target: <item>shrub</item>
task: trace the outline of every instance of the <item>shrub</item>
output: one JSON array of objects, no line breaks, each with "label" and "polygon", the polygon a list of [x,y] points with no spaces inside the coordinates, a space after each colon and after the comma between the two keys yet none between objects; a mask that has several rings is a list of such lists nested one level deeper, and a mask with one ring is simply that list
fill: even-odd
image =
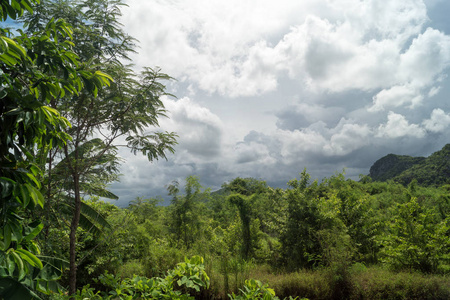
[{"label": "shrub", "polygon": [[117,274],[120,278],[124,279],[125,278],[131,278],[135,275],[144,276],[145,274],[145,269],[142,263],[138,260],[132,260],[125,263],[119,267]]},{"label": "shrub", "polygon": [[[263,284],[260,280],[249,279],[251,280],[246,280],[243,289],[239,290],[241,291],[240,295],[233,294],[228,296],[232,300],[244,300],[246,299],[257,300],[261,299],[266,300],[278,300],[279,298],[275,295],[275,291],[273,289],[269,288],[268,284]],[[292,298],[290,295],[288,299],[293,300],[297,299],[299,297]],[[301,298],[306,300],[306,298]]]},{"label": "shrub", "polygon": [[[178,264],[173,270],[168,270],[166,278],[155,277],[150,279],[145,277],[135,275],[131,278],[121,279],[112,274],[106,273],[99,277],[99,281],[105,286],[109,288],[109,293],[104,293],[97,292],[87,285],[72,298],[77,300],[92,299],[112,299],[116,300],[123,299],[129,300],[136,299],[171,299],[196,300],[190,293],[199,292],[201,288],[209,288],[209,278],[204,269],[203,258],[195,256],[190,259],[186,258],[184,262]],[[69,295],[61,294],[59,298],[53,298],[56,299],[69,299]]]}]

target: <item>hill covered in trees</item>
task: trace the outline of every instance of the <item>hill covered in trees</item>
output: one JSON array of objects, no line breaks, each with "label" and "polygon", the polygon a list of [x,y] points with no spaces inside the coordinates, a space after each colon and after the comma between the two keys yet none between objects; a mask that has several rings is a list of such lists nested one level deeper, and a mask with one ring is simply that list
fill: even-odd
[{"label": "hill covered in trees", "polygon": [[437,186],[450,183],[450,144],[447,144],[440,150],[427,157],[416,157],[401,155],[389,154],[381,158],[374,163],[370,169],[369,176],[375,181],[382,181],[393,180],[404,185],[409,184],[413,179],[417,180],[418,184],[426,186]]}]

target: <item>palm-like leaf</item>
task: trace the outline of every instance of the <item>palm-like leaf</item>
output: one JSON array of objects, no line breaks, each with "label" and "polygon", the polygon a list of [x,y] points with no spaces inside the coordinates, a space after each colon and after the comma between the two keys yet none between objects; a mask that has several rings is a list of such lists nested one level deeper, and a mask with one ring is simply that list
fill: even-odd
[{"label": "palm-like leaf", "polygon": [[[69,221],[73,215],[74,205],[73,191],[74,187],[72,178],[70,175],[70,164],[76,157],[79,162],[77,166],[83,170],[79,185],[80,190],[83,195],[94,196],[117,200],[119,197],[106,189],[105,183],[114,180],[117,176],[117,170],[118,161],[114,153],[115,149],[104,151],[106,146],[103,140],[98,138],[94,138],[80,145],[74,149],[54,166],[49,179],[52,184],[51,188],[55,190],[58,189],[58,193],[44,193],[52,197],[47,201],[56,203],[57,207],[55,210],[65,219]],[[87,204],[83,202],[81,206],[80,226],[87,231],[97,236],[102,234],[105,229],[109,229],[111,226],[101,214]]]},{"label": "palm-like leaf", "polygon": [[90,221],[85,225],[91,226],[92,229],[95,224],[95,229],[101,229],[97,226],[101,226],[102,230],[104,228],[111,229],[111,226],[103,216],[97,211],[87,204],[83,202],[82,201],[81,210],[82,216],[87,220],[85,221]]},{"label": "palm-like leaf", "polygon": [[[84,202],[82,202],[81,206],[80,223],[80,227],[96,236],[99,236],[105,233],[105,230],[110,230],[111,226],[104,216],[93,208]],[[73,201],[69,203],[63,202],[59,208],[60,216],[70,221],[71,214],[74,208]]]}]

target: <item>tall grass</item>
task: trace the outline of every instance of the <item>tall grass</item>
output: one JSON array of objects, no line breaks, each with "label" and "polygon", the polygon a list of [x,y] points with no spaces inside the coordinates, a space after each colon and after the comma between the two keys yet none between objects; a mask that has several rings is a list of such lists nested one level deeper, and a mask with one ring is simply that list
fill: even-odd
[{"label": "tall grass", "polygon": [[[361,265],[357,265],[349,269],[348,284],[345,298],[340,299],[358,300],[401,299],[445,300],[450,299],[450,277],[437,275],[426,275],[418,273],[410,273],[404,272],[398,273],[377,267],[365,267]],[[262,265],[253,265],[246,275],[250,278],[256,279],[268,284],[273,288],[280,299],[291,296],[305,297],[311,300],[320,299],[338,299],[343,294],[337,290],[335,281],[327,268],[315,270],[304,270],[288,273],[274,271],[270,267]],[[223,289],[223,275],[218,272],[210,273],[211,281],[211,291],[215,295],[209,295],[208,299],[227,299],[227,294]],[[234,286],[234,279],[230,276],[230,286]]]},{"label": "tall grass", "polygon": [[400,272],[396,273],[381,268],[373,267],[366,270],[367,271],[354,272],[352,276],[355,287],[354,295],[353,299],[404,299],[439,300],[450,299],[450,276],[426,275],[419,273]]}]

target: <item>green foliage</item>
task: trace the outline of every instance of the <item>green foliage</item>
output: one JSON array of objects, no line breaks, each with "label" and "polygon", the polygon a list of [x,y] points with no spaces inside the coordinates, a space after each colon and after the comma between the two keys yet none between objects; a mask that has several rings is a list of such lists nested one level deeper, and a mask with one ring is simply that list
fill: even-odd
[{"label": "green foliage", "polygon": [[241,257],[237,257],[221,256],[220,259],[220,263],[219,270],[223,277],[224,285],[224,291],[227,295],[230,290],[238,291],[240,287],[244,284],[246,279],[249,275],[249,270],[255,265],[250,261],[244,261]]},{"label": "green foliage", "polygon": [[[189,293],[198,293],[202,289],[208,289],[210,280],[205,270],[203,257],[195,256],[189,259],[185,258],[184,262],[180,263],[173,269],[168,271],[166,276],[163,278],[158,277],[150,278],[139,276],[135,276],[121,280],[114,275],[106,273],[100,276],[99,280],[104,286],[108,288],[109,292],[97,292],[87,284],[82,290],[77,292],[75,299],[124,299],[128,300],[135,299],[169,299],[192,300],[196,299]],[[67,300],[68,296],[63,298]]]},{"label": "green foliage", "polygon": [[178,183],[176,182],[168,187],[169,194],[173,196],[170,213],[171,217],[168,221],[170,230],[173,234],[178,245],[188,249],[192,247],[194,243],[201,235],[201,229],[202,225],[201,212],[203,206],[203,202],[209,197],[209,190],[201,191],[202,188],[197,177],[191,176],[186,178],[185,189],[185,195],[182,196],[178,195]]},{"label": "green foliage", "polygon": [[257,278],[263,282],[265,282],[271,286],[275,291],[277,296],[281,298],[294,297],[305,297],[311,299],[330,299],[332,294],[328,276],[321,270],[312,271],[310,270],[302,270],[294,272],[282,272],[284,273],[269,272],[265,270],[255,269],[251,274],[251,278]]},{"label": "green foliage", "polygon": [[[168,207],[157,206],[159,199],[139,199],[134,200],[127,209],[121,209],[114,205],[97,200],[91,200],[86,202],[105,218],[112,228],[105,235],[94,236],[92,231],[78,230],[78,246],[77,251],[80,263],[77,280],[81,286],[91,283],[91,278],[99,276],[107,271],[123,278],[135,274],[149,277],[160,276],[170,269],[175,267],[176,263],[183,259],[187,254],[184,249],[173,247],[165,220],[168,215]],[[67,253],[68,249],[63,240],[62,241]],[[195,251],[191,253],[200,253]]]},{"label": "green foliage", "polygon": [[[384,265],[393,267],[396,258],[405,262],[409,254],[402,250],[403,245],[429,243],[434,245],[434,249],[426,248],[431,255],[427,259],[434,262],[433,269],[425,272],[445,273],[449,269],[447,244],[448,234],[448,187],[424,188],[413,183],[407,188],[397,183],[361,182],[346,180],[343,173],[339,173],[318,183],[309,181],[309,175],[304,171],[300,180],[290,180],[291,189],[285,190],[268,188],[247,196],[240,194],[220,195],[205,193],[196,178],[187,180],[183,195],[179,195],[179,185],[173,185],[168,188],[178,199],[166,207],[158,205],[159,199],[136,198],[125,210],[100,201],[89,201],[89,205],[106,217],[113,228],[108,237],[97,242],[91,233],[80,231],[78,252],[83,258],[80,268],[80,283],[91,284],[83,293],[95,297],[95,289],[108,290],[102,282],[92,283],[91,279],[107,271],[114,279],[117,289],[123,293],[122,297],[132,297],[126,289],[136,290],[130,280],[136,275],[140,276],[165,278],[167,269],[176,268],[176,263],[188,254],[201,254],[209,261],[205,269],[211,277],[211,288],[207,291],[201,288],[199,293],[195,289],[188,293],[197,300],[214,297],[225,299],[228,293],[234,293],[234,297],[277,297],[263,291],[268,287],[263,284],[242,287],[250,277],[269,284],[280,298],[292,296],[326,299],[359,299],[360,295],[372,295],[373,299],[378,299],[374,295],[386,295],[371,284],[383,285],[396,295],[423,295],[433,287],[440,291],[432,295],[445,295],[445,280],[429,282],[416,289],[411,285],[393,277],[395,273],[385,273],[385,281],[367,277],[372,264]],[[184,241],[177,243],[174,228],[174,209],[189,208],[192,214],[185,217],[185,221],[194,221],[190,217],[196,214],[200,232],[190,242],[190,248],[186,247]],[[243,235],[242,217],[239,209],[240,205],[247,209],[252,251],[248,260],[242,259]],[[394,278],[400,286],[409,289],[404,291],[384,282]],[[360,275],[370,281],[370,290],[365,290],[365,283],[359,280]],[[403,219],[411,223],[408,227],[402,223],[395,224],[404,211]],[[174,289],[184,294],[187,290],[186,286],[179,287],[177,282]],[[305,271],[295,255],[302,254]],[[396,267],[398,269],[409,269],[412,273],[418,267]],[[303,247],[307,252],[295,252],[296,246]],[[427,214],[426,222],[420,221],[420,214]],[[413,235],[409,236],[406,228],[414,228]],[[430,234],[421,229],[421,223],[425,224]],[[97,293],[97,297],[111,297],[105,294]],[[299,270],[295,273],[286,273],[291,269]],[[405,213],[412,210],[418,213]]]},{"label": "green foliage", "polygon": [[306,270],[300,270],[292,273],[280,272],[274,272],[260,266],[255,266],[250,273],[250,278],[257,278],[261,281],[268,284],[275,291],[277,296],[281,298],[291,296],[306,297],[310,299],[365,299],[369,300],[390,299],[448,299],[450,295],[450,289],[449,280],[447,276],[427,275],[421,274],[417,272],[394,272],[378,267],[366,267],[361,264],[355,264],[348,271],[348,279],[351,284],[351,288],[346,296],[339,297],[339,293],[336,293],[335,279],[331,276],[328,269]]},{"label": "green foliage", "polygon": [[268,187],[265,181],[258,180],[253,178],[242,178],[238,177],[234,179],[229,183],[222,184],[222,188],[229,192],[243,195],[248,196],[265,192]]},{"label": "green foliage", "polygon": [[[278,300],[279,298],[275,296],[275,292],[273,289],[269,288],[268,284],[263,284],[260,280],[249,279],[251,280],[246,280],[243,289],[240,290],[242,294],[238,295],[233,294],[228,296],[232,300],[242,300],[246,299],[257,300],[261,299],[262,300]],[[285,299],[294,300],[299,297],[294,298],[290,297]],[[307,300],[307,298],[303,298],[301,299]]]},{"label": "green foliage", "polygon": [[370,267],[356,271],[352,271],[351,278],[354,288],[352,294],[348,299],[367,299],[371,300],[384,299],[417,299],[440,300],[449,299],[450,295],[450,287],[448,277],[426,275],[414,272],[394,272],[379,268]]},{"label": "green foliage", "polygon": [[[91,282],[91,278],[98,276],[106,271],[119,273],[120,266],[125,266],[127,262],[138,261],[150,242],[150,238],[146,233],[144,228],[136,223],[134,219],[125,209],[119,209],[115,205],[113,210],[110,205],[98,200],[96,201],[92,200],[87,202],[96,212],[104,217],[111,228],[103,231],[109,234],[98,235],[94,235],[96,231],[79,229],[77,233],[78,246],[77,251],[79,259],[79,268],[78,281],[82,284],[87,284]],[[143,253],[138,255],[139,251]]]},{"label": "green foliage", "polygon": [[[378,250],[378,246],[375,239],[380,230],[379,223],[373,220],[377,218],[372,207],[374,203],[370,200],[364,185],[345,179],[343,173],[330,177],[319,184],[317,182],[309,183],[309,175],[303,170],[300,180],[292,180],[288,183],[292,188],[286,191],[284,195],[287,202],[285,227],[280,236],[281,248],[283,263],[291,269],[316,267],[322,265],[328,265],[337,258],[344,258],[345,264],[350,264],[353,260],[369,262],[376,262]],[[338,255],[332,254],[336,251],[331,249],[338,249],[343,252]]]},{"label": "green foliage", "polygon": [[426,159],[423,157],[414,157],[403,155],[389,154],[379,159],[371,166],[370,171],[370,177],[375,181],[385,181],[394,178],[415,165],[419,164]]},{"label": "green foliage", "polygon": [[242,247],[241,251],[243,259],[249,259],[252,251],[252,239],[250,227],[251,217],[251,208],[250,199],[244,195],[238,194],[233,194],[227,197],[227,198],[230,203],[236,206],[238,210],[242,226]]},{"label": "green foliage", "polygon": [[448,264],[448,254],[450,250],[450,239],[448,234],[450,230],[449,218],[440,222],[434,208],[424,208],[418,203],[417,199],[413,197],[409,202],[398,204],[393,208],[394,219],[389,224],[389,229],[382,238],[381,242],[384,247],[381,249],[382,260],[396,270],[408,269],[417,270],[427,273],[436,272],[442,263]]},{"label": "green foliage", "polygon": [[353,253],[354,251],[350,236],[347,235],[338,228],[334,228],[321,231],[318,232],[319,238],[322,248],[322,263],[324,263],[326,267],[326,271],[329,283],[332,290],[332,299],[347,299],[351,293],[352,288],[352,284],[349,272],[349,269],[352,264]]},{"label": "green foliage", "polygon": [[420,185],[427,186],[438,186],[448,183],[448,179],[450,175],[450,166],[448,160],[450,152],[450,144],[447,144],[440,150],[434,153],[427,158],[419,157],[402,156],[390,154],[376,161],[370,170],[370,175],[374,180],[383,181],[391,179],[406,185],[415,179]]},{"label": "green foliage", "polygon": [[[86,93],[93,92],[108,84],[111,77],[101,72],[92,72],[80,65],[78,57],[72,50],[72,31],[69,25],[61,20],[50,19],[40,30],[27,34],[21,31],[16,37],[7,29],[0,29],[0,62],[2,63],[0,97],[0,221],[0,282],[3,296],[14,297],[28,293],[28,298],[37,297],[33,290],[48,292],[56,287],[51,282],[61,275],[61,266],[39,258],[40,249],[34,239],[44,226],[39,222],[23,218],[44,205],[44,198],[40,191],[42,186],[38,179],[42,173],[36,162],[35,153],[37,149],[51,148],[57,146],[63,147],[70,138],[64,131],[70,124],[58,111],[49,106],[54,99],[69,94],[79,94],[82,89],[86,89]],[[1,3],[1,19],[6,20],[8,16],[14,19],[23,14],[24,10],[32,11],[31,5],[40,1],[14,1]]]},{"label": "green foliage", "polygon": [[308,187],[309,175],[304,171],[300,180],[292,180],[288,183],[293,188],[286,191],[285,196],[288,202],[287,211],[287,217],[285,229],[280,237],[282,248],[282,254],[285,266],[291,269],[295,269],[317,265],[322,260],[321,246],[317,236],[317,232],[322,229],[326,221],[320,210],[319,200],[315,192],[315,186]]},{"label": "green foliage", "polygon": [[240,253],[242,258],[246,260],[255,259],[262,261],[270,259],[278,255],[274,253],[263,253],[262,248],[272,251],[277,247],[273,247],[274,238],[279,236],[283,224],[283,210],[285,207],[285,202],[279,190],[277,191],[268,187],[264,181],[248,178],[243,179],[238,177],[229,183],[222,185],[228,194],[225,199],[222,199],[221,205],[227,207],[230,212],[237,211],[241,225],[240,232],[241,237],[240,242]]},{"label": "green foliage", "polygon": [[[71,293],[75,293],[77,264],[81,264],[76,253],[78,227],[83,226],[96,233],[102,233],[100,218],[94,218],[93,210],[87,211],[83,209],[82,200],[83,196],[118,197],[106,189],[107,184],[118,179],[117,175],[119,160],[117,150],[119,138],[125,141],[125,145],[131,152],[144,154],[150,161],[166,157],[166,152],[173,152],[176,142],[174,133],[162,132],[148,132],[148,128],[158,128],[158,118],[165,117],[165,109],[160,97],[167,95],[163,81],[173,79],[156,68],[144,68],[140,74],[124,63],[134,51],[135,40],[124,32],[119,21],[121,14],[120,8],[125,4],[121,0],[81,1],[54,1],[48,0],[37,5],[34,12],[25,15],[22,19],[27,26],[26,32],[31,34],[49,27],[45,24],[54,17],[63,18],[73,25],[73,30],[56,34],[56,38],[68,43],[75,56],[63,55],[64,59],[79,57],[82,62],[76,71],[81,74],[80,89],[71,93],[59,93],[51,85],[38,91],[41,95],[49,94],[53,97],[50,105],[65,115],[72,125],[67,131],[71,138],[60,150],[40,148],[42,160],[42,168],[46,170],[46,188],[45,195],[57,211],[62,204],[70,207],[70,231],[69,235],[70,279]],[[43,61],[51,72],[54,65],[64,64],[65,60],[44,57],[37,53],[37,62]],[[64,72],[65,80],[71,79],[70,73]],[[50,29],[57,28],[59,20]],[[69,34],[73,41],[65,39]],[[73,90],[66,88],[61,91]],[[51,217],[44,213],[45,218]]]},{"label": "green foliage", "polygon": [[[350,244],[355,251],[354,255],[355,260],[373,263],[377,260],[376,254],[378,250],[375,238],[379,231],[379,225],[373,221],[376,217],[372,205],[371,201],[368,196],[364,186],[354,181],[346,181],[342,173],[325,180],[323,184],[330,190],[325,201],[329,204],[328,210],[336,212],[336,216],[342,223],[338,228],[343,236],[348,235],[351,239]],[[344,237],[342,241],[346,240]]]},{"label": "green foliage", "polygon": [[5,21],[8,17],[15,20],[16,18],[21,16],[24,12],[24,10],[26,10],[30,12],[32,11],[32,5],[41,2],[38,0],[12,0],[8,1],[2,1],[0,5],[0,19],[1,21]]},{"label": "green foliage", "polygon": [[145,223],[145,220],[148,219],[154,220],[158,216],[159,208],[156,206],[164,200],[157,198],[145,199],[138,197],[134,200],[130,201],[128,208],[136,219],[137,223]]}]

